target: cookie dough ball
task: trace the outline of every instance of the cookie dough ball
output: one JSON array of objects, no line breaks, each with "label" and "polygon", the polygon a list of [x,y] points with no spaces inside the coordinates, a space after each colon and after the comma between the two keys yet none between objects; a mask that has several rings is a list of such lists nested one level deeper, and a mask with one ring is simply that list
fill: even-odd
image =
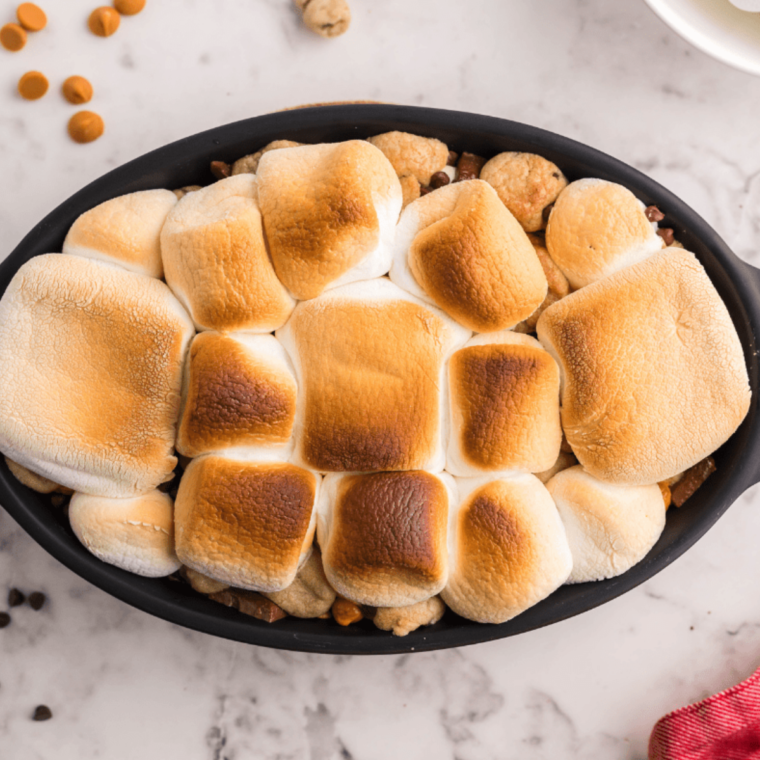
[{"label": "cookie dough ball", "polygon": [[538,155],[520,152],[503,152],[487,162],[481,171],[480,178],[493,186],[501,200],[512,213],[526,232],[538,231],[545,227],[544,210],[555,201],[568,182],[559,168],[553,163]]},{"label": "cookie dough ball", "polygon": [[278,140],[269,143],[265,147],[254,153],[243,157],[234,162],[231,173],[232,176],[244,173],[248,173],[255,174],[258,168],[259,161],[264,154],[272,150],[301,146],[302,143],[286,140]]},{"label": "cookie dough ball", "polygon": [[438,622],[445,612],[445,605],[439,596],[435,596],[421,602],[404,607],[386,608],[378,608],[373,620],[377,628],[386,631],[392,631],[395,636],[404,636],[424,625],[432,625]]},{"label": "cookie dough ball", "polygon": [[351,18],[350,9],[346,0],[295,0],[297,7],[301,10],[305,25],[321,36],[328,38],[339,36],[349,29]]},{"label": "cookie dough ball", "polygon": [[370,142],[382,151],[393,167],[400,179],[410,175],[423,185],[429,185],[433,174],[442,170],[446,167],[449,153],[448,148],[443,142],[434,138],[429,138],[403,132],[394,131],[368,138]]}]

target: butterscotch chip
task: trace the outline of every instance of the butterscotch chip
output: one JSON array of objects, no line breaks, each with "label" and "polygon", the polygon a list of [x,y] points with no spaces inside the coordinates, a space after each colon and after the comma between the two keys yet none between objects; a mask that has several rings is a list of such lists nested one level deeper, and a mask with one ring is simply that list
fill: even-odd
[{"label": "butterscotch chip", "polygon": [[90,14],[88,21],[88,25],[91,32],[97,36],[106,37],[110,36],[116,32],[120,23],[120,15],[118,11],[110,7],[104,6],[96,9]]},{"label": "butterscotch chip", "polygon": [[71,104],[80,105],[89,102],[93,95],[93,88],[89,81],[83,77],[75,75],[67,78],[63,83],[62,90],[64,96]]},{"label": "butterscotch chip", "polygon": [[139,13],[144,9],[147,0],[113,0],[113,6],[121,15],[135,15]]},{"label": "butterscotch chip", "polygon": [[47,25],[47,17],[43,10],[33,3],[26,2],[19,5],[17,9],[17,17],[20,25],[25,29],[29,31],[36,32],[41,30]]},{"label": "butterscotch chip", "polygon": [[48,90],[49,84],[47,79],[41,72],[31,71],[24,74],[20,79],[18,85],[18,91],[23,98],[29,100],[35,100],[44,96]]},{"label": "butterscotch chip", "polygon": [[70,136],[75,142],[82,143],[89,143],[99,138],[104,133],[104,123],[101,117],[96,113],[89,111],[80,111],[72,116],[68,124],[68,131]]},{"label": "butterscotch chip", "polygon": [[14,52],[21,50],[26,43],[27,39],[26,31],[20,26],[14,23],[9,23],[0,28],[0,43],[7,50]]}]

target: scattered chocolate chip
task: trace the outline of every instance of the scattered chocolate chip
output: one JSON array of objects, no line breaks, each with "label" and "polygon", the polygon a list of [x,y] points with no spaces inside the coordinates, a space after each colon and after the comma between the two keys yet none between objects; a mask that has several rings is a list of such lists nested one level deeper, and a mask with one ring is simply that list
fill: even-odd
[{"label": "scattered chocolate chip", "polygon": [[421,185],[420,188],[420,196],[428,195],[431,191],[432,193],[432,188],[427,186]]},{"label": "scattered chocolate chip", "polygon": [[231,165],[222,161],[212,161],[210,164],[210,172],[219,180],[230,177],[231,175]]},{"label": "scattered chocolate chip", "polygon": [[44,593],[40,592],[33,592],[28,598],[29,604],[33,610],[38,611],[42,608],[46,601],[46,597]]},{"label": "scattered chocolate chip", "polygon": [[560,179],[560,174],[557,172],[552,172],[552,177],[556,179]]},{"label": "scattered chocolate chip", "polygon": [[457,164],[457,177],[456,181],[465,181],[479,178],[480,173],[486,161],[483,157],[467,152],[463,152],[460,157]]},{"label": "scattered chocolate chip", "polygon": [[38,705],[35,709],[32,719],[35,721],[44,721],[48,720],[52,718],[52,712],[48,706],[44,705]]},{"label": "scattered chocolate chip", "polygon": [[0,612],[0,629],[7,627],[11,622],[11,618],[9,614],[5,612]]},{"label": "scattered chocolate chip", "polygon": [[672,245],[675,239],[674,236],[674,232],[672,228],[661,228],[657,230],[657,234],[661,237],[667,246]]},{"label": "scattered chocolate chip", "polygon": [[448,154],[447,165],[452,166],[456,166],[459,156],[460,155],[451,149]]},{"label": "scattered chocolate chip", "polygon": [[22,605],[26,600],[25,594],[15,587],[10,589],[8,596],[8,605],[11,607],[16,607]]},{"label": "scattered chocolate chip", "polygon": [[51,494],[51,502],[52,506],[57,507],[62,507],[66,503],[68,498],[67,495],[62,494],[58,493]]},{"label": "scattered chocolate chip", "polygon": [[430,184],[430,188],[437,189],[446,185],[450,183],[450,178],[448,174],[444,171],[440,171],[435,173],[431,176]]},{"label": "scattered chocolate chip", "polygon": [[645,215],[647,219],[651,222],[658,222],[664,219],[665,215],[661,212],[657,206],[652,205],[645,208]]}]

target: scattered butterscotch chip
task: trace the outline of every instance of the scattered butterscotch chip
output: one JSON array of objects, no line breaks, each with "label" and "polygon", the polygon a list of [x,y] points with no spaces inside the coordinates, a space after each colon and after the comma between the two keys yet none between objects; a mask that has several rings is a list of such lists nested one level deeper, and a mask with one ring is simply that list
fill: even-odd
[{"label": "scattered butterscotch chip", "polygon": [[44,721],[48,720],[52,718],[52,712],[48,706],[44,705],[40,705],[35,708],[32,718],[35,721]]},{"label": "scattered butterscotch chip", "polygon": [[9,23],[0,28],[0,43],[6,49],[12,52],[16,52],[22,49],[26,43],[27,39],[27,33],[20,25],[13,23]]},{"label": "scattered butterscotch chip", "polygon": [[47,21],[46,15],[42,9],[33,3],[25,2],[19,5],[17,9],[17,17],[20,25],[28,31],[37,32],[45,28]]},{"label": "scattered butterscotch chip", "polygon": [[669,486],[664,482],[657,483],[658,484],[662,494],[665,506],[666,512],[669,507],[671,503],[671,491]]},{"label": "scattered butterscotch chip", "polygon": [[110,36],[116,32],[120,23],[120,13],[115,9],[107,6],[103,6],[94,10],[90,15],[88,21],[88,25],[91,32],[97,36],[106,37]]},{"label": "scattered butterscotch chip", "polygon": [[49,84],[47,79],[41,72],[31,71],[24,74],[20,79],[18,83],[18,91],[23,98],[29,100],[36,100],[44,96],[48,90]]},{"label": "scattered butterscotch chip", "polygon": [[93,88],[89,81],[83,77],[74,75],[67,78],[63,83],[62,90],[64,96],[71,104],[80,105],[89,102],[93,95]]},{"label": "scattered butterscotch chip", "polygon": [[68,131],[71,138],[78,143],[89,143],[99,138],[104,133],[104,123],[101,117],[96,113],[89,111],[80,111],[72,116],[68,124]]},{"label": "scattered butterscotch chip", "polygon": [[345,598],[339,596],[334,602],[331,610],[334,618],[341,626],[348,626],[362,620],[364,616],[360,607],[355,603]]},{"label": "scattered butterscotch chip", "polygon": [[139,13],[144,9],[147,0],[113,0],[113,6],[121,15],[135,15]]},{"label": "scattered butterscotch chip", "polygon": [[44,593],[40,592],[34,592],[28,596],[28,601],[33,610],[38,611],[43,607],[46,601],[46,597]]},{"label": "scattered butterscotch chip", "polygon": [[26,600],[25,594],[18,589],[14,587],[9,590],[8,599],[8,605],[11,607],[16,607],[22,605]]}]

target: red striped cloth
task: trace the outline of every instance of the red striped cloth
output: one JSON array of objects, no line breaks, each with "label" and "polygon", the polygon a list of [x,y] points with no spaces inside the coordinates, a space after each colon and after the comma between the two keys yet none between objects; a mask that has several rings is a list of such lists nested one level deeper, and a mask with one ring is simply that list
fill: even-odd
[{"label": "red striped cloth", "polygon": [[665,716],[657,722],[651,735],[649,745],[649,760],[760,760],[760,669],[750,677],[737,685],[697,703],[677,710]]}]

